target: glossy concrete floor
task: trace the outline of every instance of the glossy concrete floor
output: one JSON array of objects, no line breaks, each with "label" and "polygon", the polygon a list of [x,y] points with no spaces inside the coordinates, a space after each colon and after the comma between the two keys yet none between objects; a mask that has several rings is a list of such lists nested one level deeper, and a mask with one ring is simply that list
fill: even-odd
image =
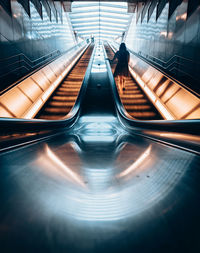
[{"label": "glossy concrete floor", "polygon": [[[105,78],[99,88],[100,77],[96,84],[92,76],[83,105],[82,115],[74,128],[48,140],[25,146],[0,155],[1,168],[0,173],[0,252],[68,252],[72,253],[77,252],[91,253],[98,252],[177,252],[200,252],[199,233],[200,219],[199,212],[200,204],[199,200],[200,186],[200,159],[197,155],[155,142],[142,137],[130,135],[122,128],[117,119],[109,96],[110,90],[106,85]],[[105,95],[103,102],[106,110],[101,112],[102,104],[101,96],[97,96],[96,107],[91,102],[91,95],[99,92]]]}]

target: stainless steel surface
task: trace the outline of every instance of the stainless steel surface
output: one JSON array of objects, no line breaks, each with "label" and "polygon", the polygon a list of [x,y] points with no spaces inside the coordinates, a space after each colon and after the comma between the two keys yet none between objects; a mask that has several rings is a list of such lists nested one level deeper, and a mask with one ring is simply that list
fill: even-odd
[{"label": "stainless steel surface", "polygon": [[[67,130],[61,134],[55,137],[0,154],[1,167],[0,172],[0,252],[73,252],[127,252],[164,252],[168,253],[187,252],[199,252],[200,246],[198,233],[200,224],[199,207],[199,183],[200,175],[199,171],[200,159],[197,155],[129,133],[123,128],[116,116],[110,88],[101,49],[97,47],[94,59],[90,81],[87,88],[86,95],[82,103],[83,109],[80,113],[81,117],[71,130]],[[95,105],[92,98],[95,93]],[[98,82],[94,82],[96,75]],[[104,112],[102,105],[106,106]]]},{"label": "stainless steel surface", "polygon": [[[1,155],[0,185],[1,189],[0,232],[0,246],[1,252],[37,252],[134,252],[185,252],[198,252],[190,250],[192,245],[196,247],[200,247],[197,235],[199,220],[199,172],[200,160],[198,156],[145,139],[141,137],[131,136],[121,129],[115,117],[88,116],[80,119],[73,132],[62,134],[50,140],[38,143]],[[175,251],[186,249],[188,251]]]},{"label": "stainless steel surface", "polygon": [[[158,19],[156,19],[157,11],[156,4],[149,21],[147,13],[141,23],[141,15],[136,26],[134,20],[132,23],[129,32],[126,38],[126,42],[129,49],[133,50],[139,57],[143,57],[146,61],[162,70],[166,73],[183,83],[194,91],[199,94],[200,90],[199,87],[199,62],[200,52],[199,48],[200,36],[200,24],[199,19],[200,9],[197,5],[200,3],[196,1],[185,0],[178,6],[169,19],[168,20],[169,9],[170,5],[178,1],[163,1],[158,2],[160,3],[166,3],[164,8]],[[188,13],[191,5],[196,6],[192,13]]]},{"label": "stainless steel surface", "polygon": [[[4,1],[5,2],[10,2],[12,11],[12,15],[8,15],[1,5],[0,10],[0,83],[0,91],[1,91],[31,72],[54,59],[77,44],[75,40],[71,26],[64,12],[61,20],[59,15],[57,16],[58,20],[56,21],[55,15],[51,11],[51,21],[43,5],[42,10],[42,19],[32,1]],[[30,6],[30,18],[20,2]],[[61,10],[61,3],[58,8]]]}]

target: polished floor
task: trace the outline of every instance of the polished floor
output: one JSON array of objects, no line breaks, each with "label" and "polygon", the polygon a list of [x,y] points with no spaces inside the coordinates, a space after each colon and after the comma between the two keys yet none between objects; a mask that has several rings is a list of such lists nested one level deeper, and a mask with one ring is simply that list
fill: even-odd
[{"label": "polished floor", "polygon": [[196,252],[200,245],[198,235],[200,222],[199,215],[199,199],[200,159],[196,155],[160,144],[141,137],[131,136],[118,127],[118,121],[113,117],[82,117],[73,132],[62,134],[58,137],[3,154],[0,158],[1,162],[0,179],[1,194],[0,227],[0,246],[1,252],[32,252],[187,252]]},{"label": "polished floor", "polygon": [[[94,64],[91,80],[88,86],[82,112],[79,119],[72,129],[66,131],[55,137],[0,154],[1,167],[0,172],[0,252],[68,252],[72,253],[79,252],[89,253],[100,252],[123,252],[127,253],[138,252],[162,252],[171,253],[200,252],[199,232],[200,220],[199,212],[200,204],[199,200],[200,184],[200,160],[199,156],[179,149],[128,133],[121,125],[116,117],[110,89],[107,85],[106,75],[100,67],[97,74]],[[103,60],[97,57],[98,66],[104,66]],[[96,93],[96,103],[94,104],[92,98]],[[96,74],[97,81],[93,81]],[[105,110],[101,109],[103,104]]]}]

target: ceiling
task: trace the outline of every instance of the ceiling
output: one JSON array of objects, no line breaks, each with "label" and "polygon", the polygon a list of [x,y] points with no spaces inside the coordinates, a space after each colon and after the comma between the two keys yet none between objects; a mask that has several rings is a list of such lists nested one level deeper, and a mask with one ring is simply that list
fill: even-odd
[{"label": "ceiling", "polygon": [[72,3],[70,17],[73,28],[77,35],[83,38],[89,38],[93,37],[96,39],[102,39],[111,40],[116,38],[122,36],[127,29],[131,15],[128,11],[128,6],[127,2],[118,1],[112,2],[114,1],[73,1]]}]

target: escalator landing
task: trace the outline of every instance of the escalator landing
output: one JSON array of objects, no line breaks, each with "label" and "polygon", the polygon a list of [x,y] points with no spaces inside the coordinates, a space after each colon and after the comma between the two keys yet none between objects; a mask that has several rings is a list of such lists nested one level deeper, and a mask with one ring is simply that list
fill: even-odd
[{"label": "escalator landing", "polygon": [[85,252],[90,253],[101,252],[198,252],[190,250],[200,246],[197,232],[200,224],[199,215],[199,185],[200,175],[199,171],[200,159],[196,155],[151,141],[142,137],[131,135],[119,127],[116,118],[112,116],[96,117],[89,116],[81,118],[73,130],[64,133],[47,141],[44,141],[0,155],[1,164],[0,177],[1,194],[0,199],[1,204],[0,217],[0,252]]}]

